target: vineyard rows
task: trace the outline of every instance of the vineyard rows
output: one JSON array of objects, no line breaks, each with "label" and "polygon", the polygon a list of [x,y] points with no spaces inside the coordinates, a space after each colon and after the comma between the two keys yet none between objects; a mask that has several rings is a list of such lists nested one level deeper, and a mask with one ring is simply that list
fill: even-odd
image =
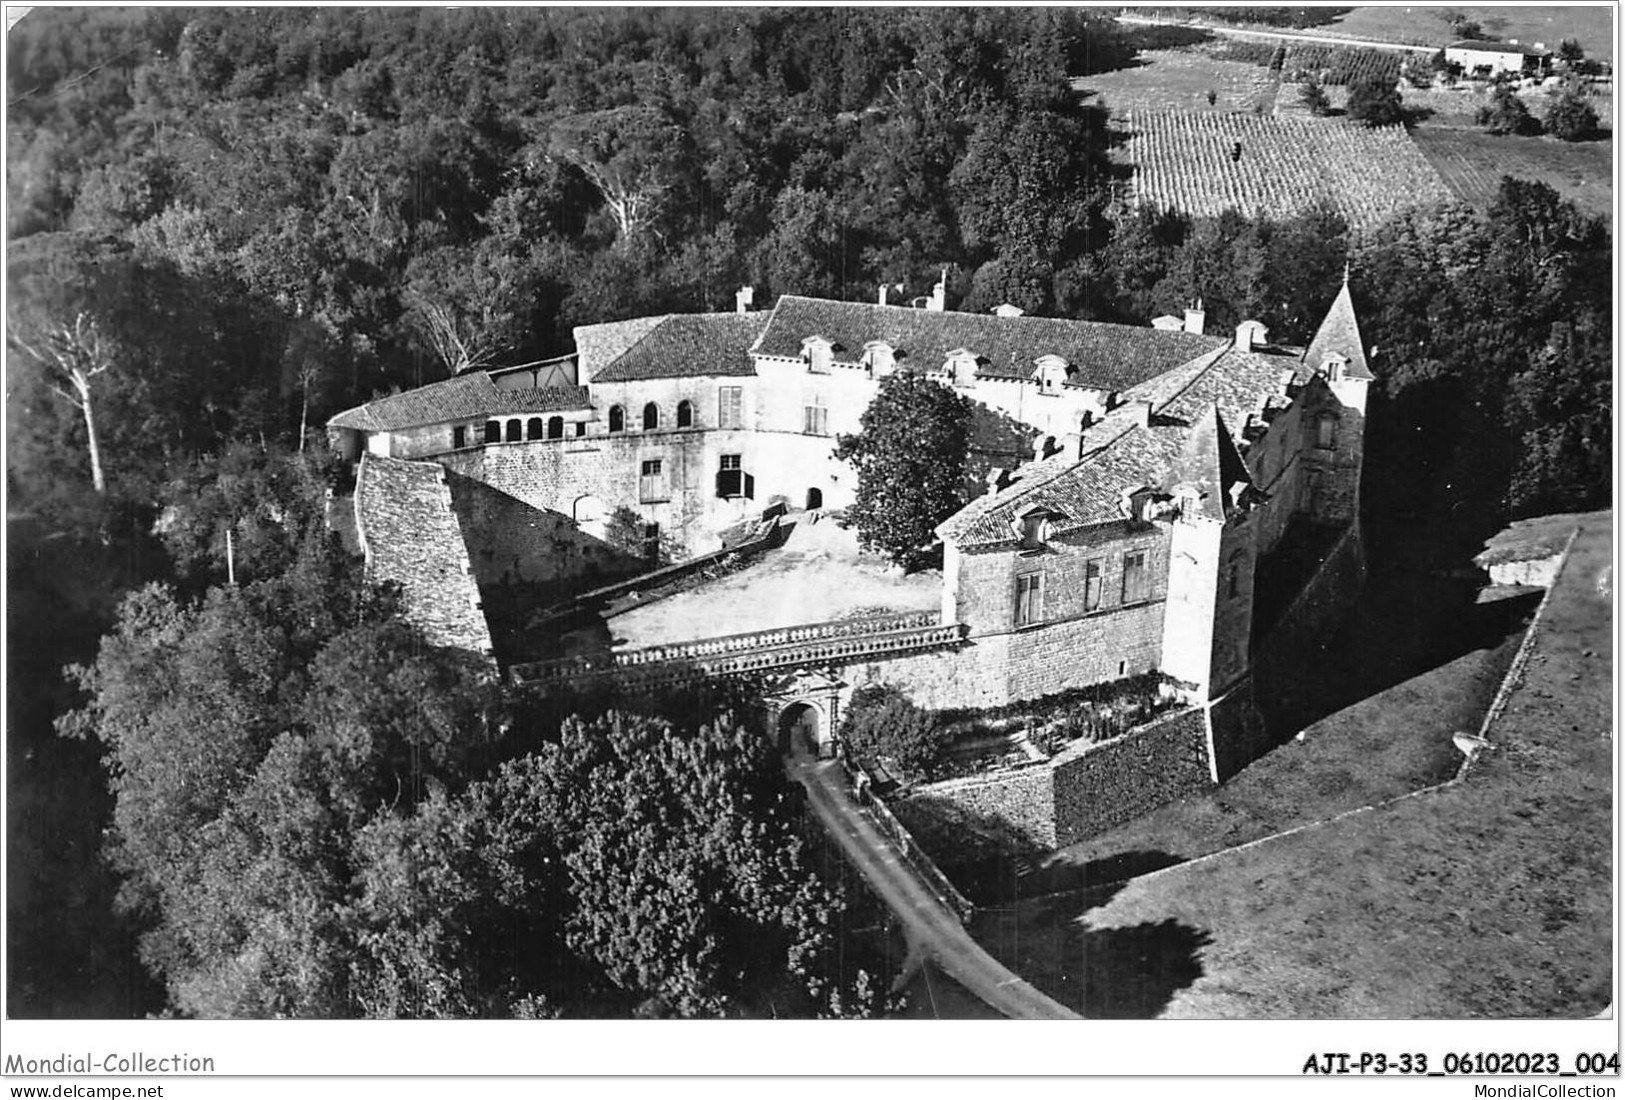
[{"label": "vineyard rows", "polygon": [[1299,82],[1312,77],[1327,85],[1347,85],[1361,78],[1388,81],[1399,79],[1403,58],[1395,52],[1359,47],[1336,47],[1314,44],[1294,44],[1287,51],[1280,67],[1286,81]]},{"label": "vineyard rows", "polygon": [[1231,207],[1246,215],[1282,217],[1300,213],[1324,198],[1330,201],[1356,230],[1369,230],[1403,209],[1451,199],[1449,190],[1400,125],[1370,129],[1346,120],[1174,111],[1130,111],[1120,117],[1129,137],[1122,154],[1135,168],[1132,192],[1136,202],[1208,217]]}]

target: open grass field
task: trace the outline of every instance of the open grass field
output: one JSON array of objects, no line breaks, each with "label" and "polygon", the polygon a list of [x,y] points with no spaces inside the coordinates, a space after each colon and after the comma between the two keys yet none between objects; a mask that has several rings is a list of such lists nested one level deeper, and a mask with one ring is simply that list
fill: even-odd
[{"label": "open grass field", "polygon": [[1613,204],[1612,139],[1567,144],[1549,137],[1494,136],[1474,127],[1422,125],[1412,131],[1414,142],[1452,193],[1465,202],[1482,207],[1493,201],[1503,175],[1545,182],[1583,211],[1597,216],[1612,217]]},{"label": "open grass field", "polygon": [[[1136,66],[1076,79],[1073,87],[1098,94],[1098,101],[1114,112],[1175,109],[1222,114],[1252,110],[1272,101],[1275,80],[1263,64],[1214,57],[1217,48],[1212,43],[1197,47],[1143,51]],[[1216,96],[1212,104],[1207,103],[1209,91]]]},{"label": "open grass field", "polygon": [[[1121,883],[1029,901],[980,916],[976,934],[989,950],[1048,994],[1091,1016],[1214,1018],[1481,1018],[1590,1016],[1608,1005],[1612,984],[1612,631],[1610,518],[1601,515],[1587,524],[1533,640],[1529,663],[1489,737],[1494,745],[1463,782],[1240,850]],[[1418,692],[1430,677],[1409,681],[1372,700],[1431,728],[1455,724],[1483,699],[1479,676],[1441,668],[1454,685],[1440,701],[1440,714],[1417,717]],[[1120,841],[1201,848],[1200,826],[1193,818],[1182,830],[1170,824]],[[1359,762],[1352,740],[1340,754],[1323,722],[1304,746],[1343,756],[1354,781],[1377,761]],[[1327,809],[1348,802],[1334,787],[1320,796]],[[1448,686],[1434,676],[1432,692]]]},{"label": "open grass field", "polygon": [[[1542,42],[1554,49],[1563,38],[1576,38],[1589,56],[1609,60],[1613,57],[1613,5],[1589,6],[1530,5],[1526,6],[1460,5],[1450,8],[1479,23],[1485,34],[1502,39],[1515,38],[1524,43]],[[1359,7],[1329,23],[1312,29],[1312,33],[1353,37],[1442,47],[1453,39],[1439,15],[1441,7],[1417,5],[1410,7]]]}]

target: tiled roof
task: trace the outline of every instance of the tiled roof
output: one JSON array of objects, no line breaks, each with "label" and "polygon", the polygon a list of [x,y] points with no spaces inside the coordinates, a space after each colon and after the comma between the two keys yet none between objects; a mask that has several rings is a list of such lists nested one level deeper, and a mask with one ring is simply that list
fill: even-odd
[{"label": "tiled roof", "polygon": [[1373,380],[1374,376],[1369,369],[1348,285],[1345,282],[1305,353],[1304,364],[1310,370],[1318,370],[1327,354],[1336,352],[1350,360],[1344,370],[1345,378]]},{"label": "tiled roof", "polygon": [[1209,519],[1225,520],[1233,504],[1229,491],[1238,483],[1251,484],[1251,478],[1216,405],[1211,404],[1193,418],[1183,449],[1169,471],[1164,486],[1170,490],[1177,485],[1185,485],[1198,490],[1200,510]]},{"label": "tiled roof", "polygon": [[579,372],[578,381],[591,382],[601,370],[623,354],[666,318],[664,314],[605,323],[577,326],[573,331],[578,356]]},{"label": "tiled roof", "polygon": [[1288,381],[1301,385],[1309,376],[1296,352],[1259,349],[1243,352],[1231,348],[1214,358],[1203,369],[1181,373],[1175,384],[1165,386],[1161,378],[1125,394],[1128,399],[1151,400],[1156,415],[1191,423],[1210,405],[1217,405],[1226,422],[1244,429],[1250,415],[1258,411],[1267,399],[1282,392]]},{"label": "tiled roof", "polygon": [[748,352],[768,322],[768,312],[667,315],[625,351],[595,373],[591,382],[617,382],[674,377],[754,375],[754,366]]},{"label": "tiled roof", "polygon": [[1037,506],[1051,512],[1050,530],[1054,535],[1125,518],[1121,509],[1124,491],[1159,485],[1180,454],[1187,430],[1179,427],[1144,428],[1127,417],[1109,417],[1082,436],[1083,459],[1075,459],[1070,451],[1021,469],[1019,479],[1004,490],[978,498],[938,527],[938,534],[962,547],[983,549],[1018,542],[1017,517]]},{"label": "tiled roof", "polygon": [[424,425],[493,416],[589,408],[587,388],[579,386],[538,389],[499,389],[485,371],[478,371],[381,398],[338,414],[329,421],[329,426],[367,431],[392,431]]},{"label": "tiled roof", "polygon": [[417,462],[363,454],[354,495],[357,527],[365,552],[369,579],[400,584],[404,616],[421,630],[431,644],[489,655],[492,649],[491,635],[479,602],[480,598],[442,467],[432,462]]},{"label": "tiled roof", "polygon": [[1036,358],[1055,353],[1079,370],[1078,384],[1117,391],[1155,377],[1225,344],[1224,338],[1105,323],[1025,316],[1008,317],[782,296],[753,352],[783,358],[800,357],[803,339],[817,334],[837,344],[836,361],[856,363],[866,343],[881,339],[906,356],[905,364],[920,370],[940,369],[951,349],[966,348],[987,361],[977,372],[984,377],[1027,379],[1032,375]]}]

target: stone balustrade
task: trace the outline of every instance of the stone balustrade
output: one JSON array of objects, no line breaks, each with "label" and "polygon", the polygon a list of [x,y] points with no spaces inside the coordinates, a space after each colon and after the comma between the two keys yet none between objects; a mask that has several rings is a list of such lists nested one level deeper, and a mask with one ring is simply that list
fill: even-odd
[{"label": "stone balustrade", "polygon": [[734,675],[805,664],[837,664],[886,655],[952,645],[962,641],[966,629],[960,624],[941,624],[935,610],[876,618],[826,622],[627,650],[599,657],[570,658],[515,664],[509,673],[516,682],[542,684],[586,677],[625,673],[679,664],[710,675]]}]

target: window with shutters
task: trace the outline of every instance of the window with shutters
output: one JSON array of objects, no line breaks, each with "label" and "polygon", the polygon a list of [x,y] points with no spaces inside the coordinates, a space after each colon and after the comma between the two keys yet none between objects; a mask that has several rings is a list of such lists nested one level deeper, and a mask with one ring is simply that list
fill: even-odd
[{"label": "window with shutters", "polygon": [[735,429],[743,427],[742,406],[742,387],[719,387],[719,405],[718,428]]},{"label": "window with shutters", "polygon": [[742,456],[735,454],[726,454],[721,456],[716,481],[718,497],[727,499],[743,497],[753,499],[753,478],[742,468]]},{"label": "window with shutters", "polygon": [[1148,591],[1146,565],[1146,554],[1143,550],[1124,554],[1123,563],[1122,590],[1122,603],[1127,604],[1141,602],[1148,598]]},{"label": "window with shutters", "polygon": [[804,434],[823,436],[828,434],[828,412],[824,398],[821,394],[809,397],[804,407]]},{"label": "window with shutters", "polygon": [[663,459],[646,460],[641,463],[639,489],[640,503],[653,503],[662,502],[670,499],[669,489],[663,468]]},{"label": "window with shutters", "polygon": [[1034,573],[1016,577],[1015,623],[1017,627],[1032,625],[1042,621],[1042,574]]},{"label": "window with shutters", "polygon": [[1101,603],[1103,584],[1103,562],[1099,560],[1087,561],[1085,566],[1084,609],[1088,611],[1098,610]]}]

